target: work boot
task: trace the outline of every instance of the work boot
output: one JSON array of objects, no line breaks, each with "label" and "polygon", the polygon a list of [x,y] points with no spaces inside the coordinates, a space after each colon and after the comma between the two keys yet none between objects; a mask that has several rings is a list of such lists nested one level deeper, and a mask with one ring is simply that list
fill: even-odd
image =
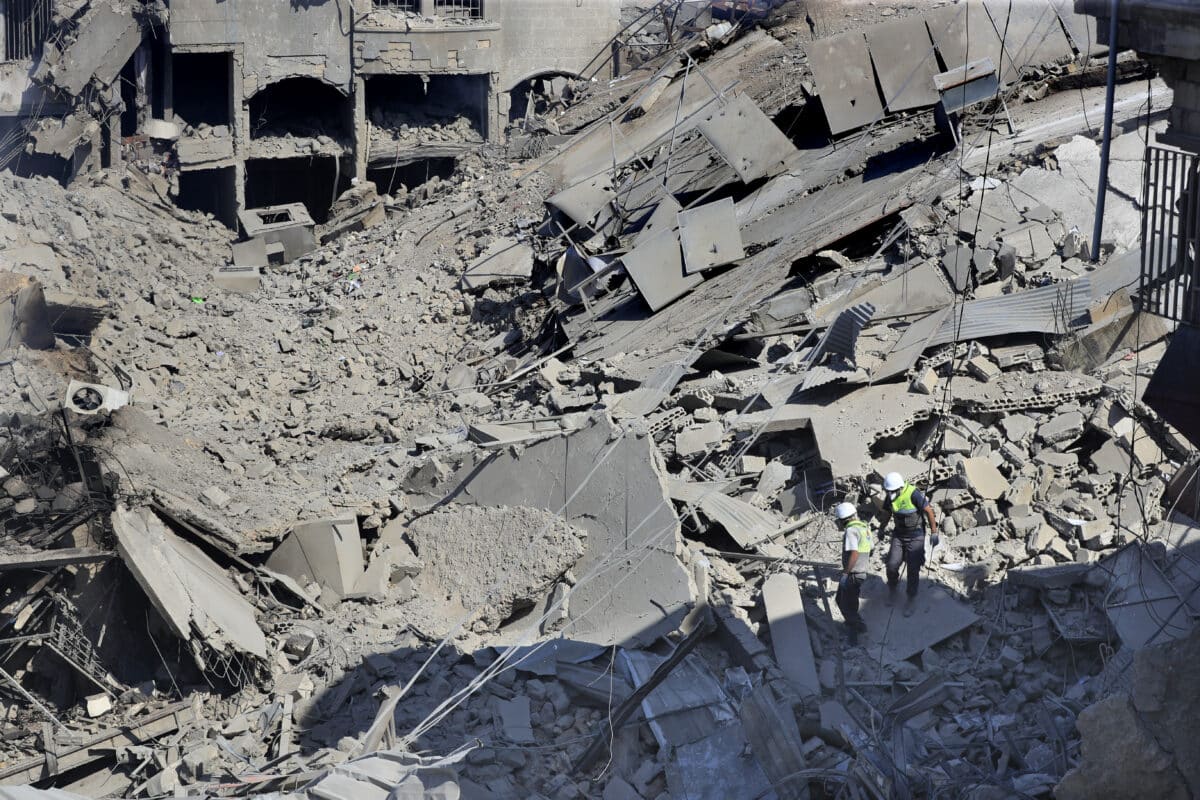
[{"label": "work boot", "polygon": [[848,646],[853,647],[857,646],[859,642],[858,639],[858,632],[854,626],[847,626],[847,638]]},{"label": "work boot", "polygon": [[851,627],[858,633],[866,633],[868,629],[865,621],[860,618],[852,623]]},{"label": "work boot", "polygon": [[908,596],[906,600],[903,612],[903,617],[911,617],[914,613],[916,609],[916,596]]}]

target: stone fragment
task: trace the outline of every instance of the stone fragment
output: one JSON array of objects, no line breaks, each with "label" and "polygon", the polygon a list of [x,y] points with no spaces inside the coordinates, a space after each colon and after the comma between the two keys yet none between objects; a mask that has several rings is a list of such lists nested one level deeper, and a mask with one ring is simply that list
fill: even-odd
[{"label": "stone fragment", "polygon": [[1048,444],[1056,444],[1062,442],[1072,441],[1079,438],[1083,432],[1084,417],[1079,411],[1070,411],[1057,415],[1037,428],[1037,438]]},{"label": "stone fragment", "polygon": [[111,711],[113,707],[111,698],[107,694],[99,693],[86,697],[84,701],[86,710],[89,717],[94,718],[101,716]]},{"label": "stone fragment", "polygon": [[686,457],[705,452],[724,437],[724,429],[721,422],[709,422],[686,429],[677,434],[675,441],[677,456]]},{"label": "stone fragment", "polygon": [[966,363],[966,367],[969,373],[981,381],[987,383],[999,377],[1002,373],[999,367],[986,356],[980,355],[969,359]]},{"label": "stone fragment", "polygon": [[959,469],[969,488],[978,496],[985,499],[994,500],[1001,498],[1009,487],[1008,482],[991,461],[986,458],[967,458],[960,462]]},{"label": "stone fragment", "polygon": [[931,368],[924,368],[914,377],[910,385],[910,389],[914,392],[922,394],[932,394],[938,383],[939,379],[935,370]]},{"label": "stone fragment", "polygon": [[219,487],[215,486],[209,486],[202,491],[200,497],[201,501],[215,509],[223,509],[230,503],[231,497]]}]

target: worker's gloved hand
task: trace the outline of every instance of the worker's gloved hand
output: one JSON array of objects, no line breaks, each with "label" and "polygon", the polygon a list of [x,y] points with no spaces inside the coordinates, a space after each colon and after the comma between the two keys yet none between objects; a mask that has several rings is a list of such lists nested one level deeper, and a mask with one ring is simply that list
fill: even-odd
[{"label": "worker's gloved hand", "polygon": [[936,548],[940,543],[940,537],[937,533],[932,534],[930,539],[932,547]]},{"label": "worker's gloved hand", "polygon": [[840,577],[838,582],[839,588],[844,588],[847,584],[849,579],[849,575],[843,572]]}]

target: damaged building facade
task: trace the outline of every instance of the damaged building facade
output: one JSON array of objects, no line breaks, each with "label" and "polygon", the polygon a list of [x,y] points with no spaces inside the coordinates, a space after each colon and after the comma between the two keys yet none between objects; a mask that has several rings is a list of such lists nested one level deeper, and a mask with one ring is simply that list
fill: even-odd
[{"label": "damaged building facade", "polygon": [[80,172],[129,159],[170,178],[172,194],[182,207],[209,212],[231,228],[245,209],[303,203],[313,220],[321,223],[333,202],[354,180],[374,182],[381,194],[392,194],[450,174],[461,155],[504,140],[513,115],[522,116],[534,95],[547,98],[561,94],[572,81],[611,78],[613,62],[605,50],[619,27],[619,0],[556,1],[526,0],[364,0],[291,4],[263,1],[176,0],[170,6],[133,0],[61,3],[8,0],[0,8],[5,49],[0,60],[0,157],[19,172],[69,179]]}]

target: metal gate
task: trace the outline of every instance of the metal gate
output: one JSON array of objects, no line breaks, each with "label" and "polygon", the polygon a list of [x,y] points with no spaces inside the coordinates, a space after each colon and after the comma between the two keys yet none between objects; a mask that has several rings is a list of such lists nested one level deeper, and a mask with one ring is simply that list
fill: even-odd
[{"label": "metal gate", "polygon": [[1200,159],[1194,153],[1152,144],[1147,151],[1144,187],[1143,236],[1140,295],[1145,310],[1180,323],[1200,325],[1200,269],[1196,263],[1200,252]]}]

